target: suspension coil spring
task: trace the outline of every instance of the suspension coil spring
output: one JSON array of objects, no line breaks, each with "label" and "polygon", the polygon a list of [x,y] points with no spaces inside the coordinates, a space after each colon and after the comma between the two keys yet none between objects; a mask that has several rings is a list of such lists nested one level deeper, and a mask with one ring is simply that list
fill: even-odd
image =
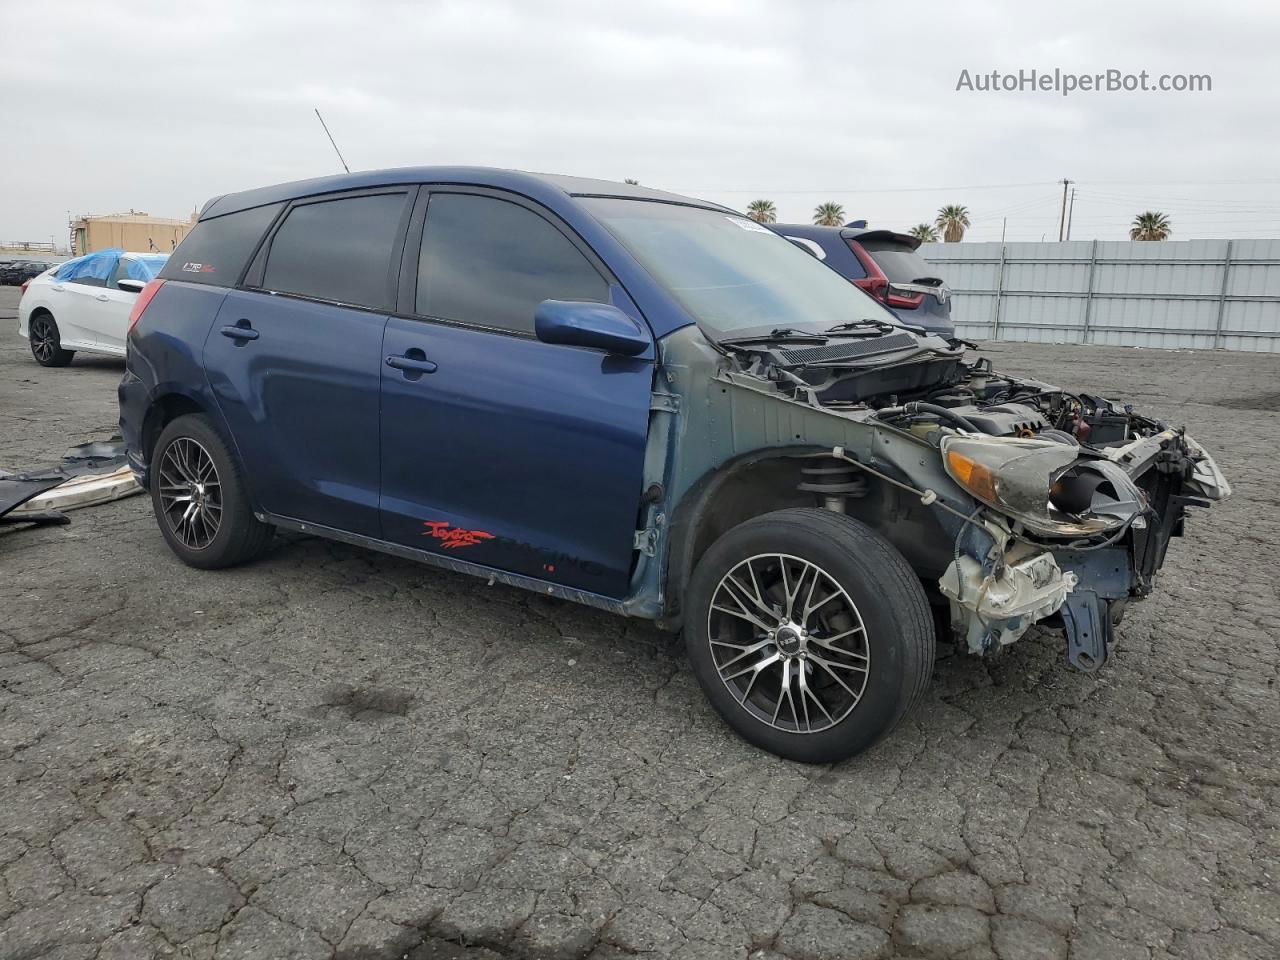
[{"label": "suspension coil spring", "polygon": [[797,488],[801,491],[813,493],[820,497],[825,508],[834,512],[845,513],[846,499],[866,497],[868,490],[867,478],[847,463],[834,459],[819,461],[814,465],[801,467],[801,472],[804,478]]}]

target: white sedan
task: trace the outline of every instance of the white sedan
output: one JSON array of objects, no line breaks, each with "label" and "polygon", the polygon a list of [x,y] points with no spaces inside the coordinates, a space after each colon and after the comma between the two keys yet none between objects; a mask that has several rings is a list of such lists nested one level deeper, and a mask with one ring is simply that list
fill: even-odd
[{"label": "white sedan", "polygon": [[25,282],[18,312],[19,334],[29,339],[32,355],[40,365],[51,367],[66,366],[77,351],[124,357],[129,314],[141,288],[158,274],[168,255],[107,250],[67,261]]}]

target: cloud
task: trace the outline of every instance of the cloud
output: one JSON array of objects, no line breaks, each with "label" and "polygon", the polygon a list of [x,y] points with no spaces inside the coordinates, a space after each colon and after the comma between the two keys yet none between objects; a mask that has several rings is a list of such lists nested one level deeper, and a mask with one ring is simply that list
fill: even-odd
[{"label": "cloud", "polygon": [[[1261,235],[1280,232],[1280,184],[1210,184],[1206,181],[1274,179],[1280,157],[1269,120],[1279,67],[1270,49],[1280,13],[1271,3],[1228,2],[1180,11],[1158,2],[1083,2],[1070,9],[993,1],[903,6],[838,2],[638,2],[624,6],[568,0],[349,3],[233,2],[193,7],[146,1],[126,5],[74,1],[60,6],[57,22],[7,38],[0,83],[7,96],[5,167],[9,182],[0,211],[0,233],[24,238],[65,237],[67,214],[134,208],[180,217],[215,193],[333,172],[339,165],[312,111],[319,106],[352,168],[437,163],[477,163],[645,182],[743,207],[758,192],[775,200],[783,219],[806,219],[817,201],[832,199],[880,224],[903,225],[929,218],[942,202],[966,203],[974,213],[974,238],[998,237],[1002,215],[1018,240],[1055,233],[1062,176],[1080,181],[1075,236],[1117,236],[1139,207],[1182,196],[1198,203],[1164,204],[1180,235]],[[1033,68],[1088,72],[1108,68],[1213,74],[1209,94],[985,94],[954,91],[959,72]],[[941,190],[931,188],[1023,183],[1033,187]],[[1237,210],[1240,201],[1257,201],[1251,220]]]}]

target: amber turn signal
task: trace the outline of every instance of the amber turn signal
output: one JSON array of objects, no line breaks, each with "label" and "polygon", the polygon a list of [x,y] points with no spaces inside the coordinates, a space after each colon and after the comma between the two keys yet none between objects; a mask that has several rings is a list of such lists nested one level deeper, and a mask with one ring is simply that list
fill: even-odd
[{"label": "amber turn signal", "polygon": [[947,454],[948,465],[951,475],[972,494],[985,502],[992,503],[997,502],[996,481],[995,475],[990,469],[955,450],[949,450]]}]

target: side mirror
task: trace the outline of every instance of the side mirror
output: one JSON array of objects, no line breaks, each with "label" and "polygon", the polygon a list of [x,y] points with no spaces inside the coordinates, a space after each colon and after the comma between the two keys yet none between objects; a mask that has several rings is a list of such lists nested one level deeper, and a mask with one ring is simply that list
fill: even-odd
[{"label": "side mirror", "polygon": [[131,293],[139,293],[146,285],[144,281],[128,278],[124,278],[117,281],[117,286],[120,290]]},{"label": "side mirror", "polygon": [[588,347],[626,356],[635,356],[645,351],[651,342],[648,333],[616,306],[596,302],[545,300],[535,309],[535,331],[538,339],[546,343]]}]

